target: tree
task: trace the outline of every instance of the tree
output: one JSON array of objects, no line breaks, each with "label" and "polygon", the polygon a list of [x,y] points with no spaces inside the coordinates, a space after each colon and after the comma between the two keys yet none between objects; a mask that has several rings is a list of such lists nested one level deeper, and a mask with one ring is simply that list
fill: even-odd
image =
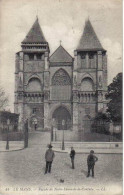
[{"label": "tree", "polygon": [[7,105],[8,107],[8,98],[5,93],[5,92],[1,86],[0,89],[0,111],[3,110]]},{"label": "tree", "polygon": [[118,73],[116,77],[114,78],[112,83],[108,86],[108,93],[106,94],[106,98],[109,100],[107,112],[110,114],[110,117],[113,122],[119,122],[119,124],[122,120],[122,73]]},{"label": "tree", "polygon": [[98,112],[94,119],[91,128],[92,126],[91,131],[94,132],[104,134],[109,134],[109,123],[110,119],[107,115],[106,113]]}]

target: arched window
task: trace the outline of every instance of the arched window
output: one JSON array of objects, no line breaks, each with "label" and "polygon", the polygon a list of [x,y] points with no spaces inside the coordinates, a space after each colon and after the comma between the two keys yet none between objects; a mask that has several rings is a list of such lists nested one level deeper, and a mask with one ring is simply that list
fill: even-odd
[{"label": "arched window", "polygon": [[42,86],[40,80],[38,78],[34,78],[34,77],[30,79],[27,86],[27,91],[32,92],[41,92],[42,90]]},{"label": "arched window", "polygon": [[69,100],[71,96],[71,80],[67,72],[63,69],[58,69],[60,70],[56,71],[52,78],[51,84],[52,82],[51,93],[51,99],[56,100]]},{"label": "arched window", "polygon": [[61,69],[59,69],[54,75],[52,78],[52,85],[61,85],[62,86],[67,85],[71,85],[71,81],[69,75],[68,74],[65,70]]},{"label": "arched window", "polygon": [[83,79],[81,83],[81,91],[93,91],[94,90],[94,86],[93,82],[91,78],[86,77],[86,78]]}]

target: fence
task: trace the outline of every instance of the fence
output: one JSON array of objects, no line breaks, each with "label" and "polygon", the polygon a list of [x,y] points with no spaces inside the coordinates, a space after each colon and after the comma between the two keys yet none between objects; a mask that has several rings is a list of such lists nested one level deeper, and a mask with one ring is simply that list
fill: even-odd
[{"label": "fence", "polygon": [[82,121],[82,125],[80,129],[79,134],[80,141],[99,141],[103,142],[116,141],[122,141],[122,125],[119,123],[113,123],[109,121],[97,120],[84,120],[86,121]]},{"label": "fence", "polygon": [[7,135],[9,140],[10,141],[23,141],[24,139],[24,133],[22,132],[10,132],[6,133],[8,132],[4,133],[6,132],[0,134],[0,141],[6,141],[7,139]]}]

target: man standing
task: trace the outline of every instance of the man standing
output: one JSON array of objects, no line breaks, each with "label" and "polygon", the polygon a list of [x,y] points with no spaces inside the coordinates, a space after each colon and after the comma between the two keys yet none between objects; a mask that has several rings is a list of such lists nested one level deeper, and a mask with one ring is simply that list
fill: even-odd
[{"label": "man standing", "polygon": [[71,149],[70,156],[72,164],[72,169],[76,168],[74,166],[75,151],[73,147],[72,146]]},{"label": "man standing", "polygon": [[48,146],[49,150],[48,148],[45,154],[46,165],[45,174],[48,172],[51,173],[51,168],[53,160],[55,156],[53,149],[52,151],[52,146],[50,143]]},{"label": "man standing", "polygon": [[91,149],[90,153],[87,158],[88,172],[87,178],[88,176],[89,178],[90,172],[91,169],[92,171],[92,177],[94,177],[94,166],[96,161],[98,161],[98,158],[94,155],[94,151],[92,150]]}]

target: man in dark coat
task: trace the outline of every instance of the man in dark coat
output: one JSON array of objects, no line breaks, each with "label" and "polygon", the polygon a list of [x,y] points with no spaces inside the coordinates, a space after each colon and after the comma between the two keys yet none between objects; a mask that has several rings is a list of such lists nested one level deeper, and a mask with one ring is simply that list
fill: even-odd
[{"label": "man in dark coat", "polygon": [[74,164],[75,152],[74,148],[72,146],[71,149],[70,156],[72,164],[72,169],[76,168],[75,167]]},{"label": "man in dark coat", "polygon": [[94,166],[96,161],[98,161],[98,158],[94,155],[94,151],[92,150],[91,149],[90,153],[87,158],[88,172],[87,176],[88,178],[90,174],[90,170],[92,170],[92,177],[94,177]]},{"label": "man in dark coat", "polygon": [[46,165],[45,174],[48,172],[51,173],[51,168],[53,160],[55,156],[53,149],[52,151],[52,146],[50,143],[48,146],[49,150],[48,148],[45,154]]}]

